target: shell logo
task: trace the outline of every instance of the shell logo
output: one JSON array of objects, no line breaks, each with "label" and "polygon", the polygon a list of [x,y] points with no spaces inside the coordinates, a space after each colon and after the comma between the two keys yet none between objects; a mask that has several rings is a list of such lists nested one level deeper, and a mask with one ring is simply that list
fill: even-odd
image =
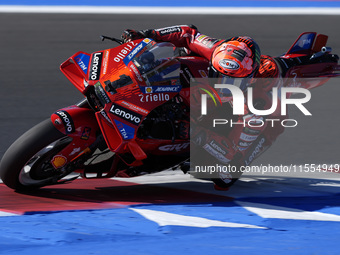
[{"label": "shell logo", "polygon": [[60,155],[56,155],[56,157],[55,155],[51,161],[52,166],[56,169],[63,167],[67,162],[67,158],[64,156]]},{"label": "shell logo", "polygon": [[152,93],[153,91],[152,87],[146,87],[145,90],[146,93]]},{"label": "shell logo", "polygon": [[205,71],[203,70],[198,70],[201,76],[201,77],[205,78],[208,77]]}]

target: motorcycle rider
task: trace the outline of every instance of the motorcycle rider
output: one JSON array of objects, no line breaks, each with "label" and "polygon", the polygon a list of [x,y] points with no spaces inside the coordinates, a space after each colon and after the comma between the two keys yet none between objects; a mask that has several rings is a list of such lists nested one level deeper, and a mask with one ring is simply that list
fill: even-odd
[{"label": "motorcycle rider", "polygon": [[[252,78],[278,78],[280,73],[279,67],[271,56],[261,56],[260,49],[256,42],[251,38],[247,36],[238,36],[227,39],[216,39],[200,33],[194,25],[181,25],[156,29],[150,29],[138,31],[129,29],[125,30],[122,35],[124,42],[144,38],[150,38],[158,42],[170,42],[177,47],[184,48],[188,54],[195,54],[205,58],[209,61],[209,78],[215,78],[223,83],[223,80],[233,78],[246,78],[248,82]],[[229,164],[239,166],[244,164],[243,160],[245,153],[252,144],[263,132],[267,126],[266,124],[257,126],[258,121],[263,121],[264,116],[257,116],[247,111],[247,106],[245,105],[246,110],[244,116],[238,116],[238,120],[245,125],[235,125],[230,132],[226,133],[220,132],[214,132],[203,127],[196,127],[196,129],[191,131],[191,137],[194,143],[198,145],[213,158],[217,162],[223,165]],[[268,84],[259,83],[261,84],[254,87],[254,95],[257,94],[258,102],[258,108],[265,109],[272,104],[272,97],[268,95],[271,88]],[[221,190],[227,190],[237,179],[242,173],[232,174],[228,172],[219,172],[217,177],[210,178],[215,182],[215,188]],[[283,132],[283,128],[278,127],[272,130],[262,149],[266,146],[269,147],[278,135]],[[251,84],[239,82],[239,86],[246,94],[246,89]],[[232,107],[232,102],[225,104],[228,107]]]}]

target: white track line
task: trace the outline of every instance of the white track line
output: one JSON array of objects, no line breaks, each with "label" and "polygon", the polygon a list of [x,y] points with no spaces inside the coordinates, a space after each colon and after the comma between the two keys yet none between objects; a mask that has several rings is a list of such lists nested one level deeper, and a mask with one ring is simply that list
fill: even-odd
[{"label": "white track line", "polygon": [[20,216],[20,214],[12,213],[4,211],[0,211],[0,217],[16,216]]},{"label": "white track line", "polygon": [[19,5],[15,6],[9,5],[0,5],[0,13],[62,13],[85,14],[190,14],[197,15],[204,14],[202,15],[217,14],[240,15],[244,14],[249,15],[253,14],[256,15],[340,15],[340,8],[316,7],[237,7],[156,7],[134,6],[58,6],[29,6]]},{"label": "white track line", "polygon": [[175,226],[180,226],[197,227],[201,228],[216,227],[239,228],[267,229],[265,227],[257,226],[256,225],[244,224],[214,220],[209,219],[200,217],[193,216],[189,216],[166,212],[146,209],[128,208],[140,214],[147,219],[156,222],[160,226],[166,226],[170,225]]},{"label": "white track line", "polygon": [[338,215],[319,212],[299,210],[299,209],[276,206],[265,204],[247,202],[235,201],[238,205],[258,215],[263,218],[285,219],[298,220],[324,221],[329,221],[340,222],[340,216]]}]

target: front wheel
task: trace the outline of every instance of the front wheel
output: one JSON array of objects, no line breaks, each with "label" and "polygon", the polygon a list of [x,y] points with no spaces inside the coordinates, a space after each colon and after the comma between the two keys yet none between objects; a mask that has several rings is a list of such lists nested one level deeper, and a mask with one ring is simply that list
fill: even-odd
[{"label": "front wheel", "polygon": [[52,166],[51,161],[55,155],[69,144],[72,139],[59,132],[53,125],[49,118],[29,130],[16,140],[9,148],[4,155],[0,163],[0,177],[5,185],[13,189],[18,190],[24,190],[36,188],[55,183],[59,179],[63,177],[59,170],[57,170]]}]

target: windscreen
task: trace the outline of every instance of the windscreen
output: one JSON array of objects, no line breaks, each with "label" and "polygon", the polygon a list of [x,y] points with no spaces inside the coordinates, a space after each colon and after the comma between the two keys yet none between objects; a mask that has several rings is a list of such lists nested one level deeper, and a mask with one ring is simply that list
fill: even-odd
[{"label": "windscreen", "polygon": [[154,45],[148,44],[145,48],[142,53],[137,55],[132,61],[144,79],[147,86],[177,85],[180,85],[179,74],[180,76],[180,64],[175,58],[178,54],[178,50],[173,44],[169,43],[159,43]]}]

